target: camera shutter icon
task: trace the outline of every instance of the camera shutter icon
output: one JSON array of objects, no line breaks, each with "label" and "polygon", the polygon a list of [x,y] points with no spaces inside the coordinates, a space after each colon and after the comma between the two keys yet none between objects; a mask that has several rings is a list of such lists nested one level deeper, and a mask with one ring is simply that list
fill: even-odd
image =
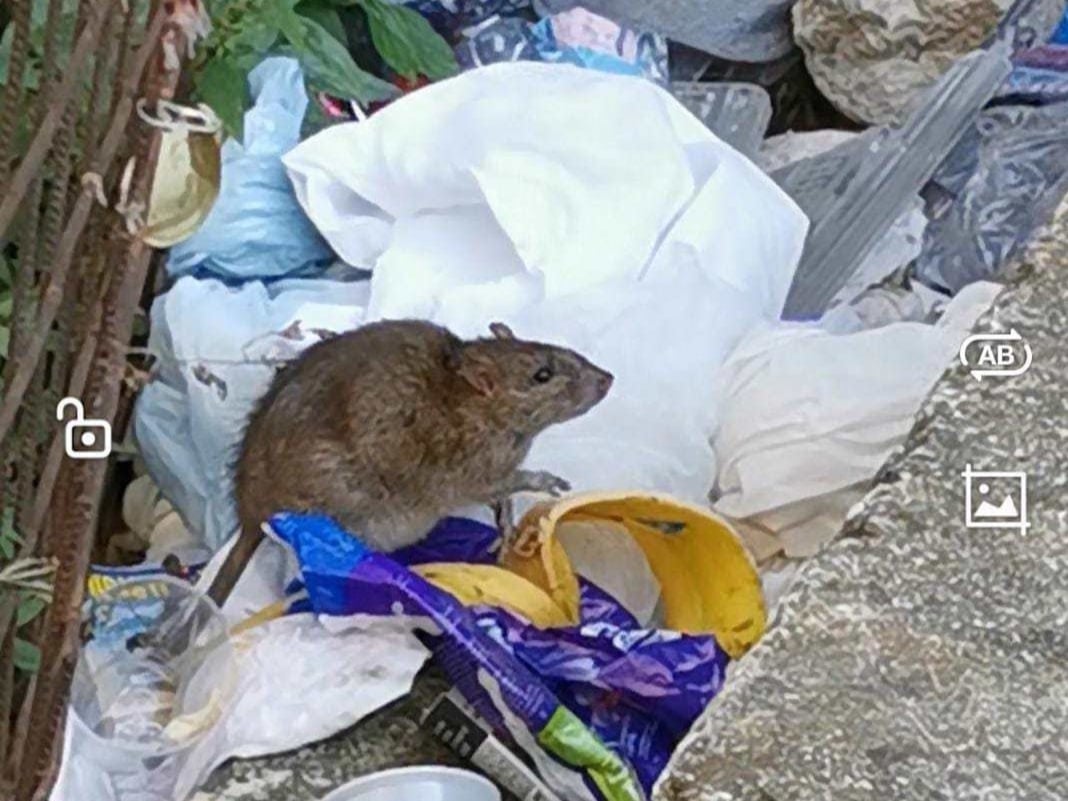
[{"label": "camera shutter icon", "polygon": [[62,421],[66,408],[71,407],[75,410],[75,417],[67,423],[65,429],[65,451],[68,456],[75,459],[103,459],[110,455],[112,447],[112,435],[110,422],[104,420],[86,419],[82,402],[78,398],[69,397],[64,399],[57,405],[57,419]]}]

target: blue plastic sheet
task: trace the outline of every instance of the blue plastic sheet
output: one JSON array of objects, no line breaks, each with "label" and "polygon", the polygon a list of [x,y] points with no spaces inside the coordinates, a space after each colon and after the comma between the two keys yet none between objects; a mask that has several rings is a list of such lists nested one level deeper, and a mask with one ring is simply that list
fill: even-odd
[{"label": "blue plastic sheet", "polygon": [[[1037,36],[1020,42],[1018,36],[1014,37],[1015,51],[1013,58],[1013,71],[994,98],[996,102],[1004,104],[1018,103],[1032,105],[1043,105],[1068,100],[1068,9],[1045,45],[1041,44],[1043,37]],[[1024,25],[1024,35],[1030,30]],[[1011,14],[1006,20],[1014,19]]]},{"label": "blue plastic sheet", "polygon": [[1051,43],[1062,44],[1068,44],[1068,10],[1065,14],[1051,38]]},{"label": "blue plastic sheet", "polygon": [[559,13],[540,16],[529,0],[415,0],[405,4],[424,15],[438,31],[455,44],[456,59],[465,70],[497,62],[526,60],[566,63],[601,71],[642,76],[661,83],[669,81],[667,39],[655,33],[636,31],[581,8],[564,10]]},{"label": "blue plastic sheet", "polygon": [[308,101],[298,61],[274,56],[263,61],[248,75],[254,106],[245,114],[243,143],[230,139],[222,147],[221,191],[208,217],[195,233],[172,249],[167,267],[171,275],[200,274],[235,280],[315,274],[334,259],[333,253],[301,209],[280,158],[300,141],[300,131]]},{"label": "blue plastic sheet", "polygon": [[541,630],[498,608],[465,608],[456,599],[426,581],[403,565],[426,561],[490,561],[497,532],[479,523],[454,518],[444,521],[419,548],[386,556],[370,551],[327,517],[282,514],[271,519],[272,530],[295,551],[309,602],[302,608],[329,615],[411,615],[432,621],[440,633],[435,642],[436,657],[469,702],[501,736],[509,737],[508,721],[518,721],[554,762],[578,774],[594,798],[613,801],[645,798],[680,740],[722,686],[729,658],[712,637],[644,630],[608,595],[587,582],[582,589],[582,624],[572,628]]},{"label": "blue plastic sheet", "polygon": [[1052,44],[1019,52],[1013,58],[1014,69],[997,93],[996,102],[1003,104],[1048,105],[1068,100],[1068,44]]},{"label": "blue plastic sheet", "polygon": [[1020,49],[1013,56],[1013,69],[975,125],[970,127],[940,167],[927,190],[929,224],[925,232],[923,249],[914,266],[916,274],[926,284],[955,293],[971,282],[996,277],[1006,263],[1026,245],[1036,229],[1045,224],[1068,189],[1068,142],[1063,135],[1068,119],[1068,19],[1067,15],[1047,45]]}]

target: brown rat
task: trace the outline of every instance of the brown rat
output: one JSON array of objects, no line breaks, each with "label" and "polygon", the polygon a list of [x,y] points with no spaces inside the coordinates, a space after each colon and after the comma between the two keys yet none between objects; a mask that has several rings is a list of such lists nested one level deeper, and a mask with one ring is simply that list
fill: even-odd
[{"label": "brown rat", "polygon": [[536,435],[549,426],[583,415],[607,394],[613,377],[569,349],[516,339],[503,323],[490,326],[494,337],[464,342],[444,328],[422,321],[388,321],[368,325],[312,346],[281,371],[249,419],[236,470],[236,496],[241,532],[208,593],[221,606],[262,540],[261,524],[279,510],[327,513],[371,547],[387,552],[420,541],[440,518],[462,506],[498,502],[519,491],[559,492],[569,488],[566,482],[548,473],[519,470]]}]

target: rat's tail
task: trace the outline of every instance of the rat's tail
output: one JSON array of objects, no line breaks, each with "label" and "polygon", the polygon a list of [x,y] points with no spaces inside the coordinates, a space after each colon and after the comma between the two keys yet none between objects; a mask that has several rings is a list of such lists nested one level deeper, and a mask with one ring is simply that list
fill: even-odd
[{"label": "rat's tail", "polygon": [[245,525],[242,530],[215,577],[208,591],[208,595],[220,608],[224,606],[239,579],[244,572],[264,537],[259,527]]}]

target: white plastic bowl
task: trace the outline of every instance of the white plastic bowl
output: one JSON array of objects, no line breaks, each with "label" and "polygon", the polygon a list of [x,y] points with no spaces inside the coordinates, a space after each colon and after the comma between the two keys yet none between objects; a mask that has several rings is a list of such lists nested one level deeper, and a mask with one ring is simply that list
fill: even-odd
[{"label": "white plastic bowl", "polygon": [[322,801],[501,801],[501,794],[490,781],[479,775],[465,770],[433,766],[404,768],[380,772],[349,782],[326,796]]}]

